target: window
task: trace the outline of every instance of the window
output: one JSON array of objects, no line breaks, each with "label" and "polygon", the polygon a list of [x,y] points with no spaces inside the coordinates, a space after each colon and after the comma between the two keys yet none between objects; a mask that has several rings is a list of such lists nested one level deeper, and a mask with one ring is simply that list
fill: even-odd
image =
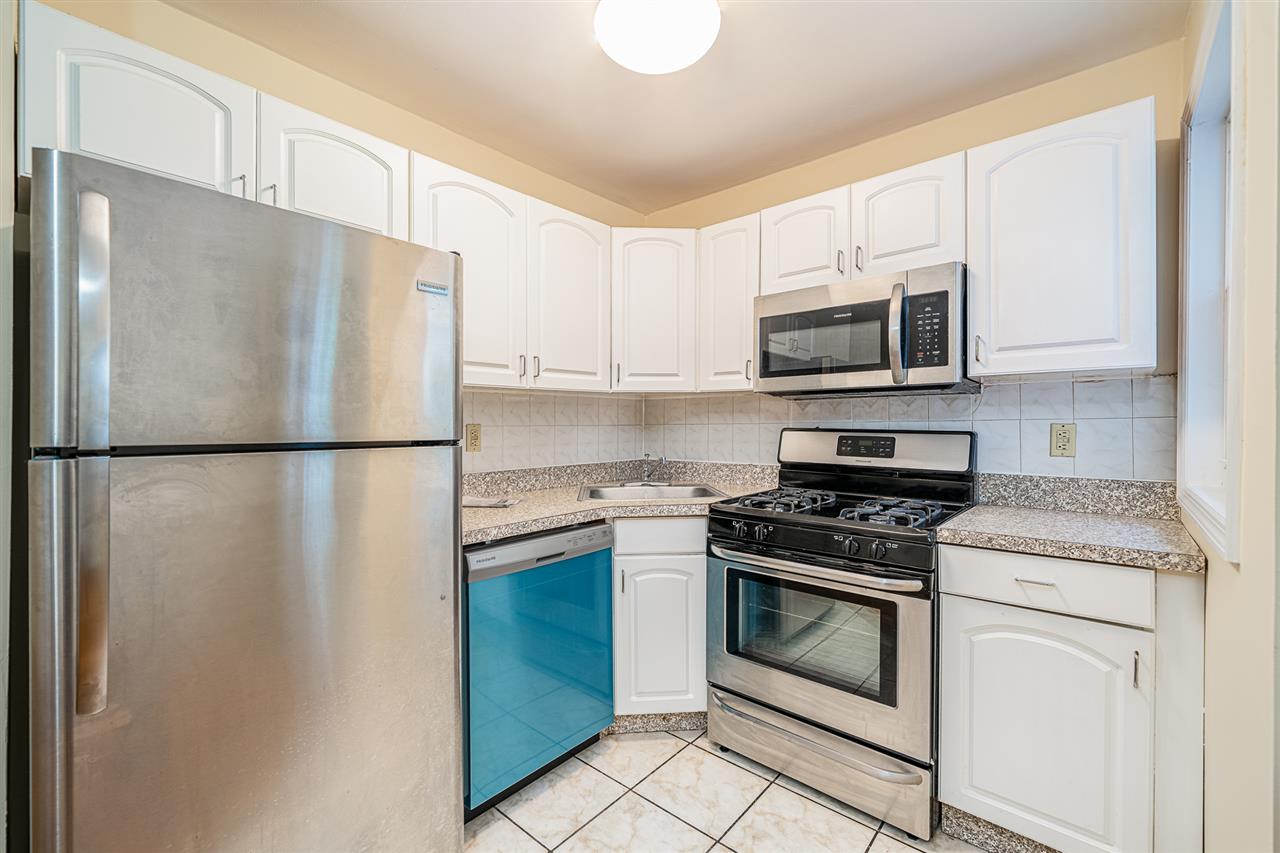
[{"label": "window", "polygon": [[1198,90],[1194,81],[1183,128],[1184,161],[1182,207],[1183,273],[1182,277],[1178,443],[1178,498],[1183,509],[1229,559],[1236,559],[1236,465],[1238,458],[1239,367],[1233,353],[1232,249],[1232,206],[1231,43],[1230,4],[1223,4],[1202,68]]}]

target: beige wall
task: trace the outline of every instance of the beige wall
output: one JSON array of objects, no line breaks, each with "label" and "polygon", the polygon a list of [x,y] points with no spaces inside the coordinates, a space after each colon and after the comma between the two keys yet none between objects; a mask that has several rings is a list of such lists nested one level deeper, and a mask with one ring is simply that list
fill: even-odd
[{"label": "beige wall", "polygon": [[611,225],[641,225],[644,217],[637,212],[525,164],[441,126],[288,59],[242,37],[216,27],[155,0],[43,0],[47,5],[194,63],[278,97],[416,151]]},{"label": "beige wall", "polygon": [[[1241,458],[1241,536],[1239,565],[1229,563],[1190,522],[1189,526],[1209,557],[1206,600],[1205,849],[1211,853],[1247,853],[1276,850],[1276,740],[1277,392],[1277,98],[1277,40],[1280,34],[1275,3],[1234,3],[1232,75],[1234,229],[1238,231],[1232,272],[1242,291],[1243,372]],[[1195,62],[1206,22],[1206,3],[1197,3],[1188,19],[1187,63]],[[1192,80],[1194,68],[1188,68],[1184,79]]]}]

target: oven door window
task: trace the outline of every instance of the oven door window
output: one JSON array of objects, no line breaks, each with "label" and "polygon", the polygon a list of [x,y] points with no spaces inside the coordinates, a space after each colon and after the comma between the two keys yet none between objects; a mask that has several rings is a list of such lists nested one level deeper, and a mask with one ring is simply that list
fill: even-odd
[{"label": "oven door window", "polygon": [[727,653],[890,706],[897,705],[897,605],[890,601],[841,590],[755,574],[729,566],[726,576],[726,649]]},{"label": "oven door window", "polygon": [[883,300],[760,318],[760,376],[764,378],[889,370],[888,326],[890,301]]}]

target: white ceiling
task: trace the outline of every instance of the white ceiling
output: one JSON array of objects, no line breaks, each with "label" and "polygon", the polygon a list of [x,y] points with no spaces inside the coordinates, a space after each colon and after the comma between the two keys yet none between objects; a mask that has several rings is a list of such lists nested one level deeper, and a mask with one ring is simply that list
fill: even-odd
[{"label": "white ceiling", "polygon": [[718,40],[703,60],[673,75],[654,77],[632,73],[611,62],[593,41],[594,0],[271,0],[252,3],[223,0],[165,0],[170,4],[579,186],[645,214],[1182,36],[1187,0],[720,0],[724,18]]}]

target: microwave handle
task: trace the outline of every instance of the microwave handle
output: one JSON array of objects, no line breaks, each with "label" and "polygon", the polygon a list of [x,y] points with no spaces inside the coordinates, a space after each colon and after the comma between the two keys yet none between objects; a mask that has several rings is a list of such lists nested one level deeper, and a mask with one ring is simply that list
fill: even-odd
[{"label": "microwave handle", "polygon": [[904,309],[905,285],[898,281],[893,286],[889,309],[888,337],[889,363],[893,385],[905,384],[905,374],[903,362],[902,343],[902,317]]}]

